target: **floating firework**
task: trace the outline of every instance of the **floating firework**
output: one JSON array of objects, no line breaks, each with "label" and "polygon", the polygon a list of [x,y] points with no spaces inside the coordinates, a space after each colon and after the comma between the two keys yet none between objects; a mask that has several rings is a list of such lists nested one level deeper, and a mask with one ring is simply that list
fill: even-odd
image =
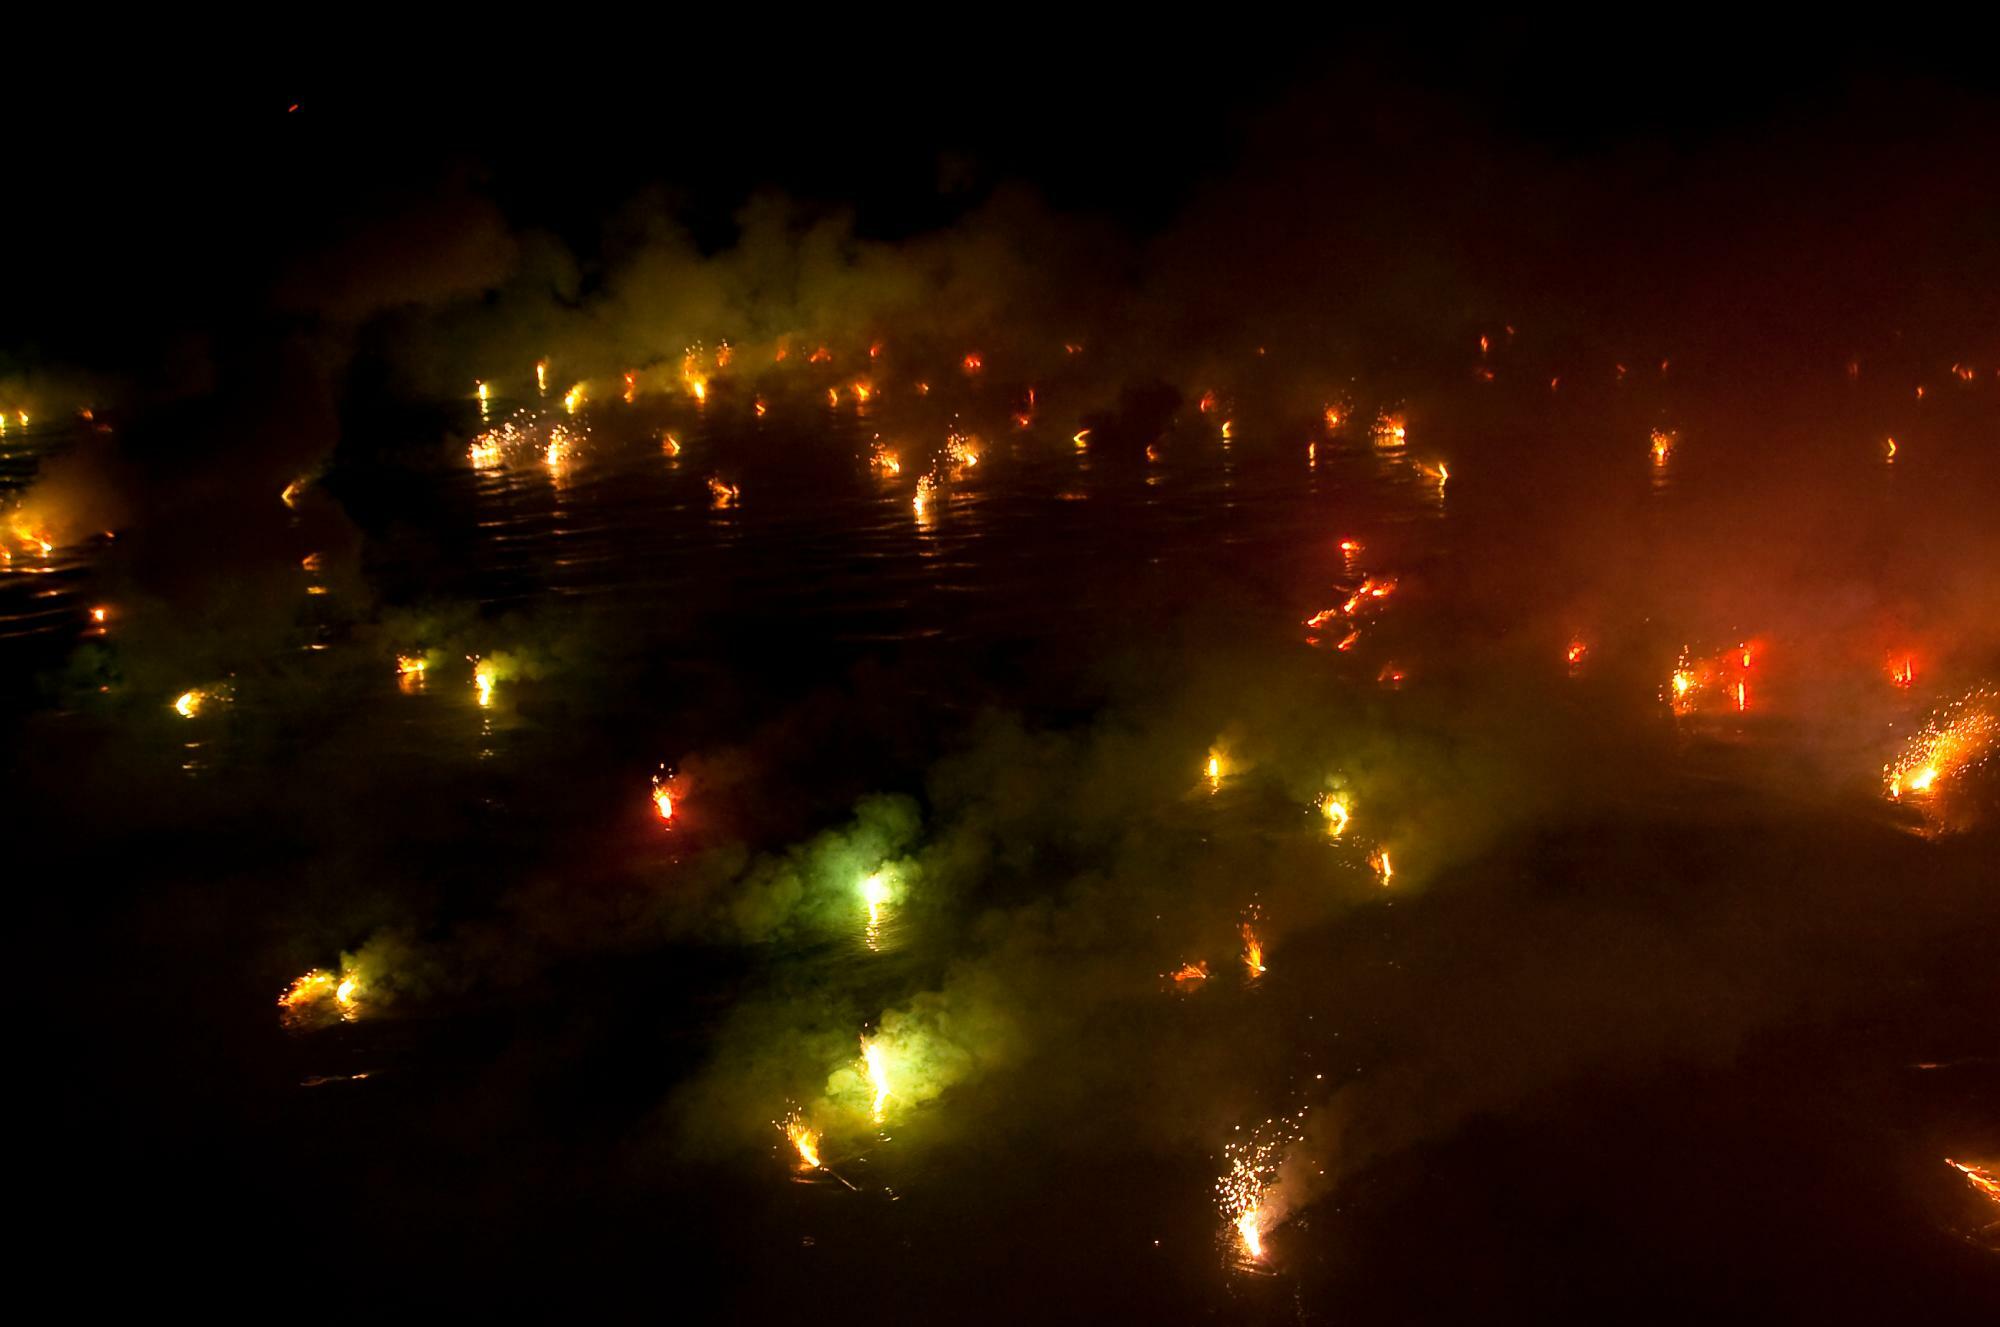
[{"label": "floating firework", "polygon": [[859,893],[866,910],[865,941],[871,950],[879,950],[881,925],[884,913],[892,898],[892,886],[885,872],[878,870],[865,877],[861,883]]},{"label": "floating firework", "polygon": [[323,969],[314,969],[293,981],[278,997],[281,1021],[287,1027],[317,1026],[336,1021],[353,1021],[360,1016],[362,989],[358,974],[350,968],[338,976]]},{"label": "floating firework", "polygon": [[1180,985],[1187,985],[1205,981],[1209,975],[1208,963],[1204,960],[1185,963],[1168,975],[1172,981]]},{"label": "floating firework", "polygon": [[1658,466],[1665,466],[1679,441],[1678,431],[1655,427],[1650,434],[1650,453],[1653,463]]},{"label": "floating firework", "polygon": [[172,703],[172,707],[179,716],[185,719],[191,719],[197,716],[210,699],[208,692],[198,688],[188,690],[180,694]]},{"label": "floating firework", "polygon": [[1942,783],[1984,765],[2000,735],[2000,706],[1996,706],[1996,694],[1983,685],[1934,714],[1923,729],[1911,738],[1902,754],[1884,769],[1887,796],[1892,799],[1929,794]]},{"label": "floating firework", "polygon": [[1990,1201],[2000,1204],[2000,1180],[1988,1166],[1958,1162],[1947,1157],[1944,1163],[1961,1173],[1975,1190]]},{"label": "floating firework", "polygon": [[1385,413],[1379,415],[1370,433],[1376,446],[1391,449],[1401,448],[1407,440],[1407,426],[1405,418],[1399,413]]},{"label": "floating firework", "polygon": [[654,775],[651,782],[650,800],[659,821],[665,825],[671,825],[676,810],[676,792],[674,778],[663,769]]},{"label": "floating firework", "polygon": [[1335,793],[1329,792],[1320,799],[1318,806],[1328,825],[1328,832],[1331,837],[1339,837],[1347,827],[1351,817],[1351,811],[1345,799]]},{"label": "floating firework", "polygon": [[1572,676],[1576,673],[1581,666],[1588,652],[1588,644],[1580,638],[1572,638],[1566,649],[1566,661]]},{"label": "floating firework", "polygon": [[872,1091],[871,1118],[878,1125],[883,1122],[886,1103],[891,1097],[890,1079],[886,1061],[886,1052],[879,1042],[863,1036],[860,1042],[864,1076]]},{"label": "floating firework", "polygon": [[576,383],[563,397],[563,406],[566,413],[574,416],[586,401],[586,389],[584,383]]},{"label": "floating firework", "polygon": [[535,366],[535,372],[538,394],[546,397],[548,386],[548,363],[546,359],[538,360]]},{"label": "floating firework", "polygon": [[1380,885],[1386,888],[1391,884],[1394,874],[1390,850],[1384,845],[1369,856],[1369,866],[1376,872]]},{"label": "floating firework", "polygon": [[1246,1137],[1232,1140],[1222,1151],[1226,1168],[1215,1184],[1219,1206],[1243,1256],[1252,1262],[1260,1262],[1265,1258],[1264,1238],[1283,1216],[1271,1193],[1287,1151],[1302,1137],[1303,1108],[1298,1116],[1268,1118]]},{"label": "floating firework", "polygon": [[707,478],[707,485],[711,498],[711,509],[722,510],[735,507],[739,504],[741,493],[740,486],[726,482],[716,475]]},{"label": "floating firework", "polygon": [[1251,919],[1240,923],[1239,932],[1243,942],[1242,958],[1248,979],[1253,981],[1262,976],[1267,970],[1264,960],[1264,948]]},{"label": "floating firework", "polygon": [[423,654],[399,654],[396,660],[399,689],[407,693],[423,690],[428,662]]},{"label": "floating firework", "polygon": [[898,454],[881,443],[878,439],[872,444],[869,461],[870,467],[885,476],[895,476],[900,474],[901,465]]},{"label": "floating firework", "polygon": [[955,471],[976,467],[979,461],[978,438],[954,432],[947,436],[944,455]]},{"label": "floating firework", "polygon": [[780,1126],[787,1139],[796,1152],[801,1170],[809,1171],[820,1169],[822,1165],[818,1151],[820,1136],[800,1111],[794,1109]]},{"label": "floating firework", "polygon": [[1217,748],[1211,748],[1204,767],[1204,776],[1208,784],[1211,794],[1218,792],[1221,784],[1228,771],[1224,754]]},{"label": "floating firework", "polygon": [[1913,686],[1915,677],[1913,659],[1907,654],[1898,659],[1891,656],[1888,666],[1889,675],[1893,685],[1899,688],[1907,689]]},{"label": "floating firework", "polygon": [[929,516],[938,492],[938,482],[933,475],[925,474],[918,479],[912,502],[913,511],[918,519],[922,520]]},{"label": "floating firework", "polygon": [[490,708],[494,697],[494,689],[498,679],[498,668],[494,662],[474,656],[469,660],[474,664],[473,683],[477,704],[482,708]]}]

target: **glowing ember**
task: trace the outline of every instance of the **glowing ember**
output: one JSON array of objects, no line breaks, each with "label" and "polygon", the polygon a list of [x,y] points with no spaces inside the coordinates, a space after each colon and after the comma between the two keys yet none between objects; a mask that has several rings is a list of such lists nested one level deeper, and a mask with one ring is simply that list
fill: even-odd
[{"label": "glowing ember", "polygon": [[1089,428],[1079,429],[1073,436],[1072,441],[1075,448],[1079,452],[1087,450],[1089,437],[1091,432]]},{"label": "glowing ember", "polygon": [[1319,809],[1328,822],[1329,834],[1334,837],[1339,837],[1347,827],[1350,819],[1350,810],[1345,801],[1333,793],[1327,793],[1320,799]]},{"label": "glowing ember", "polygon": [[878,1124],[883,1122],[885,1105],[891,1094],[890,1082],[886,1062],[886,1053],[879,1043],[863,1037],[860,1042],[865,1077],[873,1092],[871,1115],[874,1122]]},{"label": "glowing ember", "polygon": [[93,622],[101,624],[106,622],[108,613],[108,608],[101,606],[91,608],[90,613]]},{"label": "glowing ember", "polygon": [[1991,689],[1982,686],[1932,716],[1924,728],[1911,739],[1901,756],[1884,769],[1888,798],[1899,799],[1906,794],[1928,794],[1941,782],[1984,765],[2000,735],[2000,708]]},{"label": "glowing ember", "polygon": [[1384,413],[1379,416],[1372,430],[1373,440],[1377,446],[1392,447],[1401,447],[1407,440],[1407,426],[1404,417],[1399,414]]},{"label": "glowing ember", "polygon": [[396,660],[399,682],[399,686],[406,691],[416,690],[422,687],[427,667],[427,661],[423,655],[413,654],[399,654]]},{"label": "glowing ember", "polygon": [[198,714],[208,699],[208,693],[199,689],[190,689],[176,698],[172,707],[182,718],[191,719]]},{"label": "glowing ember", "polygon": [[1566,649],[1566,661],[1573,672],[1580,665],[1588,652],[1588,645],[1580,638],[1573,638]]},{"label": "glowing ember", "polygon": [[281,499],[287,507],[295,507],[298,499],[308,481],[302,477],[291,482],[280,492]]},{"label": "glowing ember", "polygon": [[1893,437],[1888,437],[1885,441],[1886,449],[1885,462],[1893,462],[1897,454],[1898,448],[1896,441]]}]

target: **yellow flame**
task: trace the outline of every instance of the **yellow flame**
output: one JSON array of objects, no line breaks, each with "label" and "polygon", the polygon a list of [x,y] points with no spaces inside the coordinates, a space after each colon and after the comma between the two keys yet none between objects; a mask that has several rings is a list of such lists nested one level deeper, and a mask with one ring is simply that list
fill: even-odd
[{"label": "yellow flame", "polygon": [[538,360],[535,366],[535,372],[538,390],[538,394],[545,396],[547,392],[547,381],[548,363],[546,359]]},{"label": "yellow flame", "polygon": [[497,675],[497,668],[490,660],[475,660],[474,681],[477,704],[481,707],[491,707]]},{"label": "yellow flame", "polygon": [[1993,1202],[2000,1203],[2000,1182],[1989,1168],[1980,1165],[1960,1163],[1950,1158],[1945,1158],[1946,1164],[1961,1172],[1974,1189]]},{"label": "yellow flame", "polygon": [[1225,772],[1224,764],[1220,752],[1211,749],[1205,767],[1205,776],[1210,786],[1211,793],[1217,792]]},{"label": "yellow flame", "polygon": [[586,389],[584,383],[577,383],[563,396],[563,404],[566,414],[575,415],[585,400]]},{"label": "yellow flame", "polygon": [[860,1042],[865,1074],[873,1092],[871,1112],[873,1121],[879,1125],[883,1120],[885,1105],[891,1095],[890,1081],[886,1063],[886,1054],[879,1042],[863,1037]]},{"label": "yellow flame", "polygon": [[199,689],[190,689],[179,696],[173,703],[173,709],[183,718],[194,718],[208,699],[207,693]]}]

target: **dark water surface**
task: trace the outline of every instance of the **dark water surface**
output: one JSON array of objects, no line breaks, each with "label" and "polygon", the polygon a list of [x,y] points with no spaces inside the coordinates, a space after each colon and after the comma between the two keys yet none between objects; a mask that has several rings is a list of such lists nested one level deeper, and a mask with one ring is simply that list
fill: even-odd
[{"label": "dark water surface", "polygon": [[[274,529],[245,598],[295,576],[261,630],[161,621],[174,592],[102,547],[5,578],[5,631],[68,645],[92,602],[114,599],[140,642],[95,673],[47,668],[12,740],[25,984],[17,1072],[59,1115],[29,1143],[54,1175],[33,1215],[148,1289],[287,1315],[537,1308],[764,1321],[1399,1321],[1972,1312],[1995,1301],[1995,1215],[1944,1160],[2000,1157],[1999,911],[1989,776],[1918,808],[1883,799],[1879,770],[1930,709],[1991,676],[1993,538],[1968,469],[1994,442],[1983,401],[1937,412],[1892,467],[1878,456],[1884,402],[1597,398],[1572,409],[1461,390],[1407,405],[1407,442],[1372,440],[1373,401],[1341,429],[1247,411],[1230,438],[1192,408],[1145,454],[968,413],[978,464],[938,463],[939,495],[921,517],[911,497],[943,430],[882,411],[590,406],[590,435],[556,472],[532,454],[481,470],[462,451],[473,425],[345,449]],[[1227,1142],[1282,1116],[1304,1121],[1264,1260],[1245,1259],[1214,1196]],[[272,997],[345,953],[366,969],[360,1018],[286,1030]],[[1744,704],[1718,690],[1680,717],[1659,698],[1683,645],[1699,657],[1757,642]],[[860,1037],[880,1032],[903,1059],[879,1125],[855,1082]],[[823,1171],[802,1171],[774,1123],[796,1105],[821,1127]],[[1331,628],[1301,625],[1374,576],[1395,591]],[[885,866],[902,884],[871,929],[858,882]],[[684,781],[671,829],[648,800],[662,766]],[[1883,662],[1899,646],[1921,653],[1918,686],[1891,687]],[[471,654],[506,661],[490,706],[475,701]],[[1648,461],[1647,430],[1669,421],[1682,439],[1667,466]],[[1269,971],[1247,975],[1237,927],[1257,926]],[[1338,839],[1314,806],[1330,790],[1353,803]],[[399,687],[395,657],[429,650],[421,686]],[[892,477],[866,463],[877,433],[903,463]],[[215,698],[186,720],[169,703],[189,686]],[[1204,984],[1162,975],[1202,959]]]}]

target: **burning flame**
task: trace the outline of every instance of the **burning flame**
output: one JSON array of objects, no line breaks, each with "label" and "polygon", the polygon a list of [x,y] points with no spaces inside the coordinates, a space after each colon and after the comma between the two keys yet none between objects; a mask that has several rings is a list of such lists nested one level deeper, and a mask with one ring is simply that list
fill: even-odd
[{"label": "burning flame", "polygon": [[1566,654],[1566,661],[1573,672],[1580,665],[1588,651],[1588,645],[1580,638],[1573,638],[1567,647]]},{"label": "burning flame", "polygon": [[546,396],[547,392],[547,382],[548,362],[545,358],[536,362],[535,373],[539,395]]},{"label": "burning flame", "polygon": [[1077,451],[1081,452],[1087,450],[1089,437],[1092,430],[1088,428],[1082,428],[1072,436],[1072,441]]},{"label": "burning flame", "polygon": [[584,383],[577,383],[563,396],[563,405],[566,413],[574,416],[585,401],[586,391]]},{"label": "burning flame", "polygon": [[651,790],[651,800],[659,820],[664,824],[670,824],[675,811],[674,798],[671,779],[657,774],[652,779]]},{"label": "burning flame", "polygon": [[1390,885],[1394,873],[1389,850],[1385,846],[1369,856],[1369,864],[1378,874],[1381,885],[1386,888]]},{"label": "burning flame", "polygon": [[1407,441],[1407,428],[1405,418],[1400,414],[1383,413],[1379,416],[1372,430],[1374,442],[1379,446],[1400,447]]},{"label": "burning flame", "polygon": [[933,475],[925,474],[918,479],[912,502],[914,513],[920,519],[927,516],[938,487],[937,481]]},{"label": "burning flame", "polygon": [[1225,772],[1224,761],[1219,751],[1212,749],[1208,756],[1205,767],[1205,776],[1210,786],[1211,793],[1217,792]]},{"label": "burning flame", "polygon": [[492,661],[474,658],[474,683],[477,703],[481,708],[491,707],[498,670]]},{"label": "burning flame", "polygon": [[1914,684],[1914,668],[1913,659],[1906,654],[1899,663],[1892,658],[1889,664],[1889,674],[1893,684],[1898,687],[1907,689]]},{"label": "burning flame", "polygon": [[682,453],[683,447],[677,436],[670,432],[662,434],[662,450],[669,458],[678,458]]},{"label": "burning flame", "polygon": [[1186,963],[1169,975],[1175,983],[1185,983],[1203,981],[1210,975],[1206,960]]},{"label": "burning flame", "polygon": [[185,719],[191,719],[199,713],[208,698],[208,693],[199,689],[191,689],[181,694],[173,703],[172,709]]},{"label": "burning flame", "polygon": [[396,659],[399,688],[407,692],[412,692],[422,688],[427,668],[427,662],[424,656],[416,654],[399,654]]},{"label": "burning flame", "polygon": [[294,507],[307,482],[306,478],[302,477],[286,485],[280,494],[282,502],[288,507]]},{"label": "burning flame", "polygon": [[1650,454],[1655,465],[1665,465],[1678,441],[1678,431],[1656,428],[1650,432]]},{"label": "burning flame", "polygon": [[1892,436],[1886,439],[1886,450],[1885,461],[1889,462],[1893,462],[1897,454],[1898,449],[1896,441]]},{"label": "burning flame", "polygon": [[720,510],[736,506],[741,498],[740,487],[726,482],[716,476],[710,476],[707,480],[707,486],[711,495],[711,507],[716,510]]}]

